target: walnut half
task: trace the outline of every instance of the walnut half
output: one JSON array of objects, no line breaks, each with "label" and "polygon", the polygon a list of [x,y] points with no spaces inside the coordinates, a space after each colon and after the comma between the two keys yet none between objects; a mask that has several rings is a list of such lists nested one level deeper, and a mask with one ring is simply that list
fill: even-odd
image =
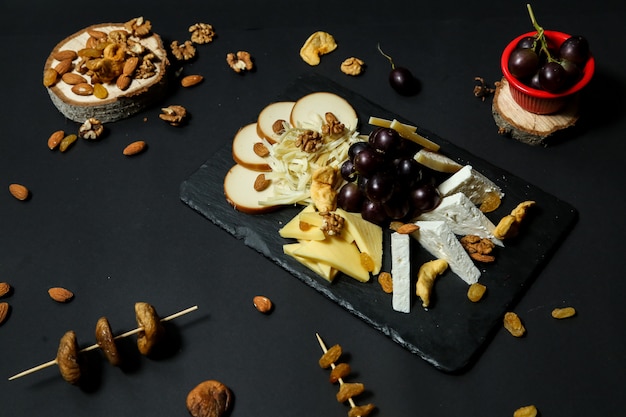
[{"label": "walnut half", "polygon": [[158,117],[173,126],[180,126],[183,122],[187,114],[186,110],[183,106],[177,105],[171,105],[161,109],[162,113]]},{"label": "walnut half", "polygon": [[254,67],[250,53],[245,51],[239,51],[236,53],[227,53],[226,60],[228,64],[235,72],[239,73],[245,71],[251,71]]}]

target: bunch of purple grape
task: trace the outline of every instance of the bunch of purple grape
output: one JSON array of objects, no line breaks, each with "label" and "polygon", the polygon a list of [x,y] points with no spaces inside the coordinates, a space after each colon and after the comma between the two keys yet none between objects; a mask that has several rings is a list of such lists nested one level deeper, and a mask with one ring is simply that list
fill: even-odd
[{"label": "bunch of purple grape", "polygon": [[441,199],[433,177],[425,174],[426,169],[413,158],[419,148],[417,144],[400,136],[397,131],[390,128],[378,128],[369,135],[367,142],[357,142],[350,147],[347,160],[341,165],[341,176],[347,181],[338,192],[337,206],[347,211],[360,213],[365,220],[383,226],[394,220],[406,220],[436,207]]},{"label": "bunch of purple grape", "polygon": [[530,36],[521,39],[509,57],[508,68],[512,75],[530,87],[555,93],[565,90],[573,85],[581,78],[583,69],[590,55],[589,42],[582,36],[571,36],[562,43],[558,49],[549,50],[544,34],[540,35]]}]

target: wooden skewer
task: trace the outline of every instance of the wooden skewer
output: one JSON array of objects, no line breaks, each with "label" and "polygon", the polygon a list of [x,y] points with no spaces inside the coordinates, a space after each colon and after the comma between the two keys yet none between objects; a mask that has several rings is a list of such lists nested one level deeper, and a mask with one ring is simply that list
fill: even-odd
[{"label": "wooden skewer", "polygon": [[[9,381],[19,378],[57,364],[56,357],[55,359],[28,369],[8,378]],[[163,322],[169,321],[191,312],[199,308],[196,305],[161,319],[160,321]],[[139,327],[132,330],[126,332],[115,337],[114,336],[114,340],[120,339],[138,333],[143,330],[143,327]],[[78,352],[85,352],[93,350],[100,347],[97,343],[90,346],[83,348]]]},{"label": "wooden skewer", "polygon": [[[325,344],[318,333],[316,333],[316,336],[323,353],[327,353],[327,348]],[[356,405],[352,398],[349,398],[348,401],[351,407],[352,408],[356,407]],[[341,379],[343,378],[338,378],[338,381],[341,386],[345,382]],[[333,363],[331,363],[331,368],[334,369],[336,365]]]}]

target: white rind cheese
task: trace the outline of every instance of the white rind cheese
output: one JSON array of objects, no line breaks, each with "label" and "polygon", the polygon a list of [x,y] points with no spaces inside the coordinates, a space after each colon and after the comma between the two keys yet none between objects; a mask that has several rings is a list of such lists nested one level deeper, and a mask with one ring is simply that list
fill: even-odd
[{"label": "white rind cheese", "polygon": [[391,234],[391,254],[392,260],[391,273],[393,281],[392,306],[395,311],[406,313],[410,312],[411,301],[410,264],[410,235],[406,234],[400,234],[395,232]]},{"label": "white rind cheese", "polygon": [[476,235],[482,238],[488,238],[495,244],[499,246],[504,246],[501,240],[497,239],[493,234],[495,226],[470,200],[464,193],[460,192],[443,198],[441,202],[434,210],[420,215],[417,220],[422,220],[427,221],[434,220],[445,221],[451,229],[454,234],[463,236],[468,235]]},{"label": "white rind cheese", "polygon": [[481,274],[479,270],[474,264],[472,260],[461,245],[456,236],[446,222],[442,221],[418,221],[414,223],[419,226],[419,229],[411,234],[430,254],[437,258],[443,259],[447,261],[451,270],[468,284],[472,284],[477,282]]},{"label": "white rind cheese", "polygon": [[470,200],[473,204],[478,205],[482,203],[484,199],[488,194],[495,193],[502,199],[504,195],[501,188],[484,175],[473,169],[471,165],[466,165],[446,180],[439,185],[438,190],[443,197],[448,196],[460,192],[464,193]]}]

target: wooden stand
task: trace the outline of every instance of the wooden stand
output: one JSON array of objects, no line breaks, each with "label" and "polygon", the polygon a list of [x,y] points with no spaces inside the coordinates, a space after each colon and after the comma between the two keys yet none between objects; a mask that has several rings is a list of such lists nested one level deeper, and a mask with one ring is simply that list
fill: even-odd
[{"label": "wooden stand", "polygon": [[546,145],[547,139],[555,133],[574,126],[578,119],[578,100],[574,99],[565,105],[565,107],[556,113],[547,115],[540,115],[529,112],[523,109],[516,103],[511,95],[508,82],[503,78],[497,86],[493,100],[492,113],[500,134],[511,137],[529,145]]}]

